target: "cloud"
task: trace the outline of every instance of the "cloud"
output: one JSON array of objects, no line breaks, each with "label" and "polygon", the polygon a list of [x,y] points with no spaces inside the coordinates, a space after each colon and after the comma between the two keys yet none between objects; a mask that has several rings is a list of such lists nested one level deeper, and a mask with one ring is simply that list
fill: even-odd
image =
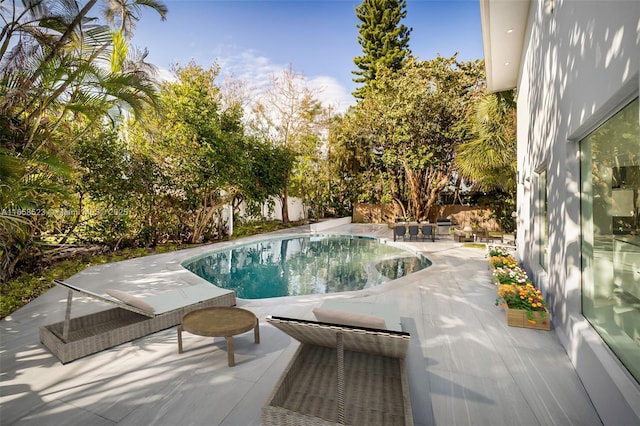
[{"label": "cloud", "polygon": [[162,81],[175,82],[177,79],[173,72],[171,70],[164,68],[158,67],[157,70],[157,75],[156,77],[158,81]]},{"label": "cloud", "polygon": [[[221,68],[220,81],[227,79],[242,82],[250,93],[252,99],[256,99],[268,87],[271,77],[289,69],[290,64],[277,64],[253,50],[247,50],[240,52],[235,52],[233,47],[219,47],[214,50],[215,58],[211,63],[215,62]],[[317,93],[317,99],[322,102],[325,107],[330,107],[333,113],[344,113],[348,107],[355,104],[355,100],[345,87],[333,76],[321,75],[305,76],[307,87]],[[176,81],[175,76],[172,71],[165,68],[158,68],[158,78],[163,81]],[[294,71],[298,72],[293,64]]]},{"label": "cloud", "polygon": [[221,73],[223,77],[229,77],[242,81],[250,87],[258,89],[265,87],[269,80],[269,76],[279,72],[286,67],[274,64],[267,58],[259,55],[250,49],[237,54],[225,54],[221,52],[216,61],[221,68]]},{"label": "cloud", "polygon": [[[216,61],[221,68],[221,76],[243,81],[255,93],[259,93],[267,87],[271,77],[289,69],[290,64],[278,64],[252,50],[247,50],[240,53],[230,54],[225,54],[223,49],[219,49],[216,53],[220,55]],[[317,92],[317,98],[327,107],[331,107],[334,112],[338,113],[345,112],[349,106],[355,104],[355,100],[347,90],[333,76],[312,76],[304,75],[309,88]],[[294,71],[299,72],[295,68],[295,64],[293,64]]]},{"label": "cloud", "polygon": [[326,106],[330,106],[334,112],[341,113],[346,111],[348,107],[355,104],[355,99],[335,78],[328,76],[316,76],[308,80],[309,87],[318,91],[318,99]]}]

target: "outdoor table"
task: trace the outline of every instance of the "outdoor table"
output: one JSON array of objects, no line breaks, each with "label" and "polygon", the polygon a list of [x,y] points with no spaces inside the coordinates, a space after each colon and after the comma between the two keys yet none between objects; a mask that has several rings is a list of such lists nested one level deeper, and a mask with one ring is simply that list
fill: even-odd
[{"label": "outdoor table", "polygon": [[235,365],[233,336],[244,333],[252,329],[254,330],[254,340],[256,344],[260,344],[259,327],[259,322],[256,316],[251,312],[244,309],[232,307],[210,307],[192,311],[185,315],[182,320],[182,324],[177,328],[178,342],[178,353],[183,353],[182,340],[182,332],[185,331],[197,335],[211,337],[224,337],[227,343],[228,363],[230,367]]}]

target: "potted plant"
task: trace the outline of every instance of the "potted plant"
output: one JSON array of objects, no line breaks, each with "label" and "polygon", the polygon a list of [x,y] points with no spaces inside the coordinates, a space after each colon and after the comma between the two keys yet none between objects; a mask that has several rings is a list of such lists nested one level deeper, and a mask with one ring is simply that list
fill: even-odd
[{"label": "potted plant", "polygon": [[506,266],[494,267],[492,274],[492,278],[495,284],[507,284],[524,285],[530,282],[529,278],[525,270],[519,266],[515,265],[510,267]]},{"label": "potted plant", "polygon": [[489,264],[491,269],[502,268],[514,268],[518,266],[518,261],[514,256],[510,255],[496,255],[489,258]]},{"label": "potted plant", "polygon": [[487,245],[487,249],[488,255],[489,257],[498,256],[506,256],[511,255],[511,251],[507,248],[502,246],[497,246]]},{"label": "potted plant", "polygon": [[500,305],[505,309],[508,325],[512,326],[530,328],[545,330],[550,330],[550,320],[547,305],[540,290],[528,281],[523,285],[515,283],[507,284],[500,284],[498,287],[498,296],[496,300],[496,305]]}]

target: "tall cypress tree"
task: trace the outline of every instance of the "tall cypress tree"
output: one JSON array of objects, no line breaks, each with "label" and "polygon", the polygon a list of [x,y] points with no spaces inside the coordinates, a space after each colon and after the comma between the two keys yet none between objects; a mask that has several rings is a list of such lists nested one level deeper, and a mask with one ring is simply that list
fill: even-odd
[{"label": "tall cypress tree", "polygon": [[411,53],[408,46],[411,29],[400,23],[402,19],[406,17],[406,0],[364,0],[355,10],[357,18],[363,23],[357,25],[359,32],[358,41],[363,50],[363,55],[354,58],[355,65],[360,69],[351,72],[358,76],[352,80],[357,83],[365,83],[360,87],[352,94],[357,98],[362,99],[369,82],[376,78],[376,70],[380,65],[396,70],[400,69],[404,61]]}]

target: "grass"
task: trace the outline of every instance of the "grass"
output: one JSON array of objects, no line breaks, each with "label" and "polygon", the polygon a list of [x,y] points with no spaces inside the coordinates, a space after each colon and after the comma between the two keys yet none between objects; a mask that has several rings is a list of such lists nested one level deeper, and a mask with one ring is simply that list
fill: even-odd
[{"label": "grass", "polygon": [[463,247],[470,248],[475,248],[486,249],[486,244],[482,243],[465,243],[464,242]]},{"label": "grass", "polygon": [[[38,273],[25,273],[14,279],[0,285],[0,319],[7,316],[44,293],[55,285],[52,280],[64,280],[88,267],[156,254],[190,248],[197,245],[171,244],[158,246],[154,248],[147,248],[125,249],[110,253],[62,261],[49,266]],[[291,223],[285,224],[275,221],[257,222],[236,225],[232,239],[235,239],[297,226],[302,223]]]}]

